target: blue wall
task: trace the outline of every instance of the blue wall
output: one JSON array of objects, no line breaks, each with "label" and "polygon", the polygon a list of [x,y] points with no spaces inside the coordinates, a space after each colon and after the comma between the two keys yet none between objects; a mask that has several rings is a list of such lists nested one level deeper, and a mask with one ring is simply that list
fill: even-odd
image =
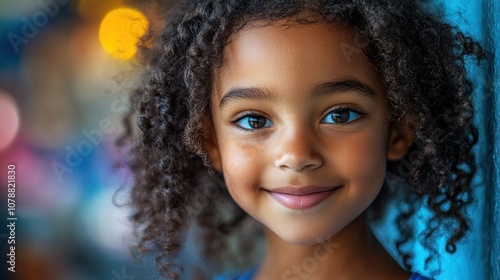
[{"label": "blue wall", "polygon": [[[488,59],[479,66],[474,60],[467,61],[468,75],[475,85],[474,98],[476,113],[475,121],[479,131],[479,141],[475,148],[478,161],[478,173],[474,181],[475,195],[476,200],[469,213],[472,223],[471,231],[462,242],[457,245],[457,251],[450,255],[443,249],[438,252],[441,257],[441,273],[434,279],[441,280],[476,280],[500,280],[500,128],[499,124],[500,116],[500,98],[498,94],[500,90],[499,74],[500,66],[500,54],[498,50],[500,46],[500,0],[434,0],[434,4],[444,10],[447,20],[481,43],[488,52]],[[374,232],[391,254],[396,257],[397,253],[391,246],[394,236],[390,235],[397,230],[391,225],[386,223],[383,227],[373,227]],[[424,270],[424,262],[427,254],[420,244],[415,244],[415,249],[417,253],[415,257],[414,270],[428,276],[436,266]],[[419,231],[424,230],[425,224],[421,221],[417,226]],[[438,248],[444,248],[444,240],[438,240]],[[416,214],[425,217],[427,213],[425,209]]]},{"label": "blue wall", "polygon": [[486,15],[483,19],[483,28],[486,34],[486,44],[490,48],[492,60],[487,75],[489,76],[487,87],[492,94],[491,105],[490,111],[482,112],[491,123],[491,141],[489,146],[492,150],[492,154],[491,167],[491,182],[487,182],[489,187],[485,195],[486,203],[487,216],[485,221],[487,225],[486,229],[490,234],[484,245],[489,256],[489,262],[490,270],[489,279],[500,279],[500,181],[500,128],[499,124],[500,116],[500,98],[498,95],[500,91],[500,54],[499,50],[500,44],[500,3],[496,0],[487,0],[484,4]]},{"label": "blue wall", "polygon": [[479,173],[476,180],[476,202],[471,212],[473,224],[472,232],[454,255],[449,255],[443,252],[443,272],[438,279],[500,279],[500,189],[500,130],[498,121],[500,117],[500,100],[498,93],[500,89],[499,78],[500,60],[498,48],[500,44],[500,3],[495,0],[466,0],[444,1],[435,1],[445,6],[449,20],[482,43],[489,51],[489,61],[478,68],[473,62],[469,62],[470,77],[477,85],[474,98],[475,105],[477,109],[476,122],[479,129],[480,139],[476,150],[479,160]]}]

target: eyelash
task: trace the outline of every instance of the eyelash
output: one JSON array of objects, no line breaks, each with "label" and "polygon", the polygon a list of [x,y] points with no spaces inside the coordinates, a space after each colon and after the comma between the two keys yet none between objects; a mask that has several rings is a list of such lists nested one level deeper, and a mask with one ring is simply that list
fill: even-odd
[{"label": "eyelash", "polygon": [[360,116],[351,121],[344,123],[335,123],[335,125],[345,126],[350,125],[358,121],[367,115],[367,113],[361,111],[357,108],[353,106],[347,105],[343,105],[341,106],[336,107],[333,109],[328,111],[328,112],[322,119],[322,121],[321,123],[325,123],[323,121],[326,117],[334,112],[343,111],[349,111],[359,115]]},{"label": "eyelash", "polygon": [[[249,117],[255,117],[259,118],[261,117],[266,119],[266,125],[268,120],[272,123],[269,118],[266,117],[262,114],[255,111],[249,111],[238,114],[231,122],[237,129],[247,132],[254,132],[267,127],[250,129],[245,128],[238,124],[242,119]],[[355,119],[345,123],[335,123],[335,125],[345,126],[350,125],[355,122],[367,115],[367,113],[361,111],[353,106],[346,105],[342,105],[335,108],[331,110],[321,119],[321,123],[328,124],[323,121],[326,117],[334,112],[343,111],[351,111],[360,116]]]},{"label": "eyelash", "polygon": [[270,121],[269,118],[266,117],[262,114],[258,112],[254,111],[246,111],[248,112],[243,112],[235,116],[234,120],[231,121],[232,124],[238,129],[245,132],[254,132],[257,130],[263,129],[261,128],[249,129],[243,127],[237,124],[243,119],[249,117],[260,117],[265,118],[265,119]]}]

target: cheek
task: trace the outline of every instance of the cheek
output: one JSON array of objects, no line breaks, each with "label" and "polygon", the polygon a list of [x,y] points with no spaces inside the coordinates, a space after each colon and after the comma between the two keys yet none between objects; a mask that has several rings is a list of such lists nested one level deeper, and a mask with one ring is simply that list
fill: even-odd
[{"label": "cheek", "polygon": [[[262,153],[254,146],[238,143],[233,143],[229,142],[221,143],[224,148],[221,155],[222,157],[223,173],[228,189],[234,200],[239,204],[242,200],[239,198],[245,197],[251,192],[255,192],[260,182],[259,181],[260,167],[264,165],[261,164],[259,155]],[[244,205],[240,205],[243,209]]]},{"label": "cheek", "polygon": [[254,164],[250,164],[259,158],[255,155],[259,155],[259,151],[254,146],[230,141],[225,141],[220,145],[224,148],[221,155],[222,156],[223,172],[227,176],[237,175],[247,173],[256,165]]},{"label": "cheek", "polygon": [[341,152],[343,160],[337,164],[343,164],[343,173],[342,175],[349,179],[354,185],[360,186],[364,189],[368,188],[372,188],[376,190],[381,187],[385,175],[386,165],[386,147],[385,138],[381,136],[380,132],[369,131],[367,132],[351,138],[343,143]]}]

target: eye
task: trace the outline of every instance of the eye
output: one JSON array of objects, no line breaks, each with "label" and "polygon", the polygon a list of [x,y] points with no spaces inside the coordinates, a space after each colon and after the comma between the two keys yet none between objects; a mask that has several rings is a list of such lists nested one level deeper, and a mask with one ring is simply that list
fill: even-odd
[{"label": "eye", "polygon": [[241,128],[247,130],[251,130],[260,129],[272,126],[272,122],[267,118],[259,115],[247,115],[235,121],[236,124]]},{"label": "eye", "polygon": [[342,124],[346,124],[354,121],[358,119],[364,115],[364,114],[358,111],[352,109],[346,108],[340,108],[334,110],[330,112],[323,118],[321,122],[323,123]]}]

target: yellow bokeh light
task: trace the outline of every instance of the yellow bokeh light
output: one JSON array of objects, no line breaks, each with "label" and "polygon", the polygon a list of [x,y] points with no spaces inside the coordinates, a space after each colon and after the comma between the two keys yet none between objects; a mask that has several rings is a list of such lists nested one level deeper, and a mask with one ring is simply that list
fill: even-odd
[{"label": "yellow bokeh light", "polygon": [[119,8],[111,11],[105,16],[101,23],[99,33],[99,37],[101,44],[106,51],[115,57],[126,60],[131,58],[136,54],[137,49],[136,45],[139,39],[146,31],[148,27],[148,22],[145,16],[139,11],[129,8]]}]

